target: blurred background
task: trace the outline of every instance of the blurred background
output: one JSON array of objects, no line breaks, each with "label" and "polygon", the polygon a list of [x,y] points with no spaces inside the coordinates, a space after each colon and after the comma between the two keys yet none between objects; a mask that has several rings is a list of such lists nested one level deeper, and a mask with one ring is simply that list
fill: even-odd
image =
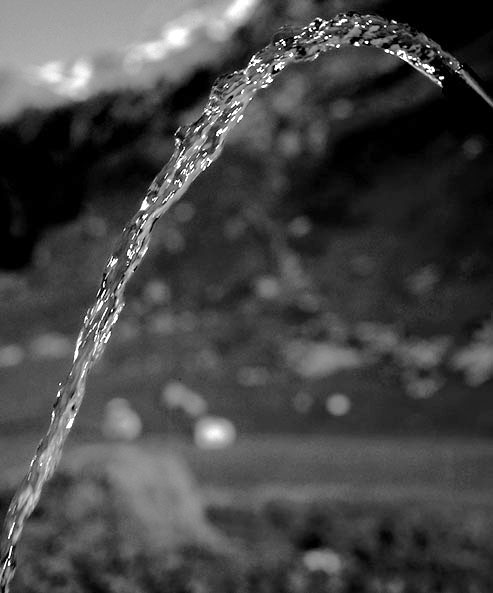
[{"label": "blurred background", "polygon": [[[493,585],[487,515],[493,499],[493,382],[493,204],[493,113],[458,85],[447,85],[445,94],[398,59],[369,48],[347,48],[292,67],[256,97],[216,163],[206,171],[155,228],[148,255],[128,287],[125,308],[105,354],[94,371],[70,443],[133,442],[152,469],[165,450],[178,451],[199,483],[209,519],[233,538],[263,551],[243,574],[194,556],[193,567],[168,581],[169,591],[221,591],[488,591]],[[428,3],[387,0],[194,0],[2,2],[0,24],[0,468],[6,477],[24,468],[47,425],[57,386],[69,369],[78,330],[98,288],[103,267],[126,221],[136,211],[151,180],[173,152],[175,129],[199,117],[215,77],[244,66],[252,54],[265,45],[280,26],[303,24],[353,9],[411,23],[471,67],[490,89],[493,77],[493,31],[480,1],[472,0],[465,11]],[[53,577],[40,567],[26,574],[23,591],[53,590]],[[84,585],[69,566],[70,591],[126,590]],[[46,524],[30,538],[42,538]]]}]

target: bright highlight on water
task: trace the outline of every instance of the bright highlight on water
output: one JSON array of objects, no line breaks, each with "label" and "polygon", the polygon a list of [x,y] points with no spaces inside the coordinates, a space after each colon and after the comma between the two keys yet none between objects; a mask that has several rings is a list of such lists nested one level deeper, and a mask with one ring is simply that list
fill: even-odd
[{"label": "bright highlight on water", "polygon": [[0,555],[0,593],[7,593],[16,568],[15,551],[26,521],[38,503],[44,484],[52,475],[60,459],[63,446],[72,426],[84,395],[87,375],[104,350],[124,304],[123,297],[126,284],[138,267],[147,250],[153,226],[162,214],[185,193],[188,187],[220,154],[228,133],[243,117],[245,109],[258,90],[269,86],[277,75],[290,63],[316,59],[321,53],[347,45],[376,47],[404,60],[440,87],[451,77],[459,77],[493,108],[493,101],[457,60],[424,35],[405,25],[376,16],[349,13],[327,20],[317,19],[303,28],[281,30],[270,44],[252,57],[246,68],[220,78],[216,81],[202,115],[194,124],[180,128],[175,135],[175,149],[169,161],[152,182],[138,211],[126,227],[105,268],[95,304],[88,311],[78,338],[71,370],[58,392],[47,434],[39,444],[28,471],[10,505],[2,532]]}]

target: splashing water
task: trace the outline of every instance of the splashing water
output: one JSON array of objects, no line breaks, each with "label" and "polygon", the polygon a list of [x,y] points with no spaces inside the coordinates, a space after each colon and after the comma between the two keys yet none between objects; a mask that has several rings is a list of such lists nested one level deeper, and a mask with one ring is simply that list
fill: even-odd
[{"label": "splashing water", "polygon": [[71,429],[83,398],[88,373],[104,350],[124,304],[123,295],[126,284],[139,265],[147,250],[152,228],[162,214],[185,193],[189,185],[219,156],[228,133],[240,121],[247,106],[259,89],[267,87],[288,64],[316,59],[321,53],[348,45],[377,47],[405,61],[441,87],[449,77],[459,77],[493,108],[493,101],[457,60],[424,35],[407,26],[375,16],[362,16],[350,13],[327,20],[317,19],[304,28],[281,30],[269,45],[253,56],[245,69],[222,77],[216,81],[202,115],[194,124],[180,128],[175,135],[175,149],[169,161],[152,182],[138,211],[125,228],[117,246],[106,266],[94,306],[88,310],[78,338],[71,370],[58,392],[48,431],[39,444],[27,474],[20,485],[9,507],[2,535],[0,553],[0,593],[7,593],[16,568],[15,551],[26,521],[38,503],[43,486],[53,473],[59,461],[64,443]]}]

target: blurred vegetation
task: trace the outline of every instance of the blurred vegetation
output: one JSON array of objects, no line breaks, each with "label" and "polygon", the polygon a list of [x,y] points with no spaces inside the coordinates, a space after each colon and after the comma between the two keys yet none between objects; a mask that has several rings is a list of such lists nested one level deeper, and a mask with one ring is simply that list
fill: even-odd
[{"label": "blurred vegetation", "polygon": [[[39,593],[70,590],[78,593],[104,591],[155,592],[159,591],[217,593],[249,592],[282,593],[328,592],[333,593],[488,593],[493,585],[491,567],[493,552],[490,539],[491,519],[487,508],[446,505],[439,508],[425,504],[398,505],[373,502],[322,502],[300,503],[286,499],[246,505],[211,505],[208,512],[211,522],[229,536],[231,549],[236,555],[212,553],[200,547],[190,547],[165,556],[154,556],[138,545],[123,550],[114,528],[112,509],[99,509],[100,523],[86,528],[85,535],[92,538],[93,545],[86,547],[74,533],[74,524],[53,501],[65,500],[67,478],[59,475],[53,481],[29,524],[21,552],[22,569],[17,574],[12,591]],[[3,512],[9,494],[4,491],[1,499]]]},{"label": "blurred vegetation", "polygon": [[[234,159],[243,163],[246,151],[251,167],[260,167],[276,211],[272,214],[303,212],[325,226],[368,225],[387,215],[380,202],[360,203],[376,185],[413,165],[420,168],[421,184],[412,188],[414,204],[399,203],[397,224],[416,227],[416,217],[427,226],[435,248],[453,260],[472,251],[480,259],[491,247],[488,163],[490,144],[491,116],[458,89],[451,89],[449,106],[429,84],[396,59],[366,49],[337,51],[313,64],[293,68],[276,83],[276,90],[259,96],[249,113],[250,126],[245,126],[236,142]],[[228,55],[206,68],[202,67],[189,78],[173,85],[159,80],[153,90],[122,90],[49,111],[28,110],[0,128],[0,145],[4,154],[0,172],[2,223],[2,267],[15,268],[29,263],[35,243],[45,227],[75,218],[99,190],[132,195],[132,188],[147,183],[170,151],[171,137],[179,123],[194,116],[218,74],[241,66],[282,24],[305,23],[316,15],[329,16],[346,9],[377,12],[412,24],[474,64],[483,76],[490,77],[491,38],[486,21],[448,14],[444,20],[442,7],[403,6],[396,2],[370,0],[351,3],[276,0],[259,8],[256,15],[231,40]],[[463,142],[467,142],[463,162],[452,162]],[[426,167],[420,156],[427,151]],[[425,205],[418,195],[427,195]]]}]

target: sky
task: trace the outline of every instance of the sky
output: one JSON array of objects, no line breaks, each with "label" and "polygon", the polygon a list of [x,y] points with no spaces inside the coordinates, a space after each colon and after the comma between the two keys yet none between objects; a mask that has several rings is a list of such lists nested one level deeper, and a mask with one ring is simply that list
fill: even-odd
[{"label": "sky", "polygon": [[206,5],[216,4],[219,0],[0,0],[0,68],[8,67],[21,68],[40,65],[48,61],[72,59],[84,55],[98,53],[119,48],[134,42],[154,37],[167,20],[173,20],[188,10]]}]

